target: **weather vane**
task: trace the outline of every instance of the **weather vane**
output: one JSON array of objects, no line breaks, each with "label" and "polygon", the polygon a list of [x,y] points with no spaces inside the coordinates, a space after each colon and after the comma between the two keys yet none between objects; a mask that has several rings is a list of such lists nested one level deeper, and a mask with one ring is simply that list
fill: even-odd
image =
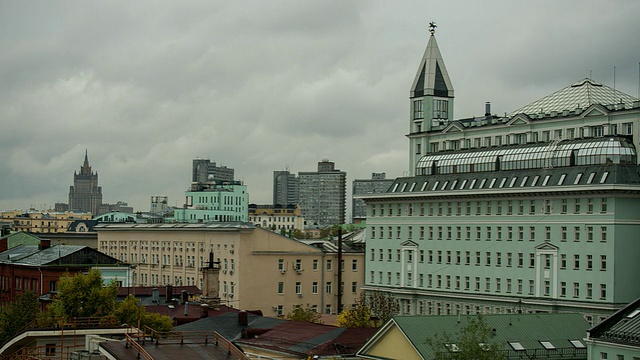
[{"label": "weather vane", "polygon": [[429,33],[430,31],[431,35],[434,35],[435,31],[435,30],[437,27],[436,23],[433,21],[429,23]]}]

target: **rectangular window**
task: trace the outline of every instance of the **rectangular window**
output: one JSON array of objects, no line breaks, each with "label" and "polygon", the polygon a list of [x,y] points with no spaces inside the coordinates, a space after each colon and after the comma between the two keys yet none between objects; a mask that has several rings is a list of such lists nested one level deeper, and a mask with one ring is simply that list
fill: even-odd
[{"label": "rectangular window", "polygon": [[314,294],[318,294],[318,282],[313,282],[312,285],[312,293]]},{"label": "rectangular window", "polygon": [[327,294],[331,294],[332,292],[332,282],[326,282],[325,291]]},{"label": "rectangular window", "polygon": [[277,290],[278,292],[276,293],[280,294],[283,294],[284,292],[284,282],[278,282]]},{"label": "rectangular window", "polygon": [[448,119],[448,100],[434,99],[433,102],[433,119]]},{"label": "rectangular window", "polygon": [[423,100],[421,99],[419,100],[414,100],[413,103],[413,114],[414,114],[413,118],[416,119],[422,119],[424,118],[423,111]]}]

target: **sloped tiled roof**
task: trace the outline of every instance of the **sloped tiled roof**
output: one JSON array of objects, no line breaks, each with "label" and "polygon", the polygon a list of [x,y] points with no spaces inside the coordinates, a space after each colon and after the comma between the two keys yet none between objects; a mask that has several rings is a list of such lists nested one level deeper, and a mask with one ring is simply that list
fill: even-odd
[{"label": "sloped tiled roof", "polygon": [[589,330],[589,338],[604,341],[634,346],[640,349],[640,299],[637,299],[602,322]]},{"label": "sloped tiled roof", "polygon": [[[546,350],[540,341],[549,342],[557,349],[577,349],[570,341],[580,341],[579,349],[585,356],[586,350],[582,341],[589,325],[580,314],[566,313],[550,313],[546,314],[497,314],[487,315],[483,317],[489,327],[495,330],[491,337],[493,342],[499,345],[506,353],[507,357],[514,355],[525,356],[529,353],[535,353],[539,355]],[[475,316],[463,316],[449,315],[447,316],[399,316],[395,317],[381,329],[381,333],[389,330],[391,326],[396,325],[423,358],[428,359],[433,358],[434,354],[426,339],[446,333],[454,336],[462,328]],[[508,342],[519,342],[525,350],[517,351],[510,346]],[[361,351],[365,351],[371,344],[367,344]]]},{"label": "sloped tiled roof", "polygon": [[620,91],[596,82],[588,78],[586,78],[522,107],[508,114],[508,118],[520,113],[529,114],[533,114],[559,112],[566,110],[585,109],[594,104],[605,105],[603,106],[624,103],[626,107],[632,107],[634,101],[638,101],[638,99]]}]

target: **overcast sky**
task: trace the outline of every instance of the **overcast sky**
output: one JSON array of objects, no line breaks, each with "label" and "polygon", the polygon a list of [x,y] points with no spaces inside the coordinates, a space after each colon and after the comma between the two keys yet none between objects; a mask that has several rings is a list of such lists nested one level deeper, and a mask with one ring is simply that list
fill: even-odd
[{"label": "overcast sky", "polygon": [[171,205],[181,205],[191,179],[191,160],[200,156],[235,169],[236,178],[247,184],[251,203],[271,203],[273,170],[315,171],[319,160],[328,158],[347,174],[349,193],[352,180],[370,178],[372,172],[384,172],[392,179],[408,171],[409,90],[428,40],[428,22],[437,22],[436,37],[455,91],[455,118],[484,114],[484,101],[491,101],[493,113],[504,114],[588,76],[612,87],[616,68],[616,88],[638,97],[640,50],[640,1],[299,1],[0,1],[0,210],[52,207],[55,202],[67,202],[74,171],[79,171],[86,149],[103,191],[103,202],[125,201],[140,211],[148,211],[151,195],[167,195]]}]

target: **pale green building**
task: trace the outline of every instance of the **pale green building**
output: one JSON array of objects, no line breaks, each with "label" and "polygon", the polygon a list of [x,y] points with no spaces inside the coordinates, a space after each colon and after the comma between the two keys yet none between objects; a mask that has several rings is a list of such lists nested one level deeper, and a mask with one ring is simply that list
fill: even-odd
[{"label": "pale green building", "polygon": [[197,182],[192,183],[191,189],[185,192],[186,199],[183,208],[178,208],[174,210],[172,217],[168,217],[165,222],[194,223],[221,222],[248,222],[248,196],[247,187],[239,181],[225,181],[212,179],[207,183]]},{"label": "pale green building", "polygon": [[391,293],[399,300],[401,314],[458,314],[530,312],[579,312],[593,325],[640,296],[640,286],[634,277],[640,272],[640,244],[636,234],[640,234],[640,169],[636,153],[640,120],[640,100],[589,79],[584,79],[502,117],[491,114],[489,104],[483,117],[453,120],[453,88],[432,32],[410,93],[410,177],[397,178],[387,193],[361,196],[367,202],[367,245],[365,290]]}]

